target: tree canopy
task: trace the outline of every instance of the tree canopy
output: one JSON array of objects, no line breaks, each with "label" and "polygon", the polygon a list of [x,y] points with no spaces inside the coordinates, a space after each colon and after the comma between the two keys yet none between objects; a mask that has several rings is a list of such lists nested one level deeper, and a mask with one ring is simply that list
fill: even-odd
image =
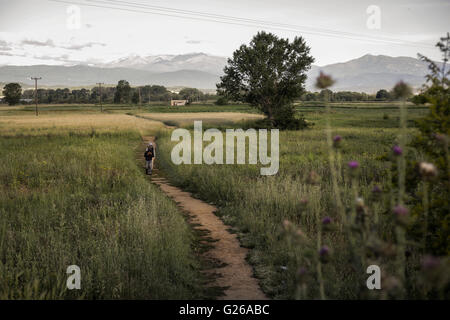
[{"label": "tree canopy", "polygon": [[131,88],[129,82],[125,80],[120,80],[117,85],[115,94],[114,99],[114,103],[126,103],[130,102],[131,98]]},{"label": "tree canopy", "polygon": [[10,105],[14,105],[20,102],[21,97],[22,93],[22,89],[19,83],[9,83],[4,86],[3,90],[4,100]]},{"label": "tree canopy", "polygon": [[195,101],[200,101],[202,98],[204,94],[199,90],[195,88],[184,88],[177,94],[183,99],[188,100],[189,103],[191,103]]},{"label": "tree canopy", "polygon": [[383,89],[379,90],[376,94],[376,99],[379,100],[389,100],[390,98],[390,94],[387,90]]},{"label": "tree canopy", "polygon": [[302,37],[295,37],[291,43],[288,39],[280,38],[273,34],[261,31],[255,35],[249,45],[241,45],[239,49],[235,51],[224,70],[225,75],[221,77],[221,82],[217,85],[218,93],[237,101],[247,102],[261,110],[275,126],[284,126],[284,121],[292,121],[295,117],[292,102],[304,93],[304,84],[307,77],[306,73],[315,59],[310,54],[310,49],[306,44]]}]

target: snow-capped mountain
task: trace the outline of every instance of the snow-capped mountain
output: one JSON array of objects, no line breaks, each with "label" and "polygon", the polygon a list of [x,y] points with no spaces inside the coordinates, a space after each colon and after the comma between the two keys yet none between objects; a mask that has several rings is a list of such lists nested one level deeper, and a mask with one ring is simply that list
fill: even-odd
[{"label": "snow-capped mountain", "polygon": [[98,66],[108,68],[129,68],[149,71],[154,73],[171,72],[182,70],[196,70],[218,75],[222,74],[227,59],[224,57],[214,56],[203,53],[190,53],[192,54],[172,55],[165,55],[145,56],[133,55],[115,60]]}]

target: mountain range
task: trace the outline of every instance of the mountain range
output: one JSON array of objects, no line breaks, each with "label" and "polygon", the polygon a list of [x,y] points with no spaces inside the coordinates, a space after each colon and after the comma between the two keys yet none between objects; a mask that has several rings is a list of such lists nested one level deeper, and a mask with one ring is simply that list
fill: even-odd
[{"label": "mountain range", "polygon": [[[202,53],[193,53],[180,55],[162,55],[141,57],[137,55],[133,55],[106,63],[91,65],[55,66],[45,65],[19,66],[0,66],[0,82],[19,82],[28,85],[34,84],[29,76],[41,76],[40,85],[65,87],[90,86],[98,82],[113,84],[122,79],[128,80],[131,85],[158,84],[170,87],[176,86],[195,87],[201,89],[214,89],[216,84],[219,80],[227,61],[225,57],[214,56]],[[427,64],[417,59],[409,57],[393,57],[382,55],[367,55],[345,62],[319,66],[313,65],[308,73],[306,85],[307,90],[314,91],[314,81],[320,71],[332,75],[337,81],[331,89],[335,91],[353,91],[373,93],[380,89],[390,89],[401,79],[417,89],[424,83],[426,74],[428,73]]]}]

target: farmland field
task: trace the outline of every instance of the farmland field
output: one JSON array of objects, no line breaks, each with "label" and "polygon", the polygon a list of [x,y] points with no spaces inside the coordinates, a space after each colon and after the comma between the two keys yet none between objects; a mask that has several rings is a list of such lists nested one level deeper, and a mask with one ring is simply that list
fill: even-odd
[{"label": "farmland field", "polygon": [[[336,195],[332,187],[325,128],[327,114],[321,106],[301,105],[296,108],[314,126],[302,131],[280,131],[280,169],[277,175],[265,177],[259,176],[259,167],[254,165],[174,165],[169,158],[171,149],[170,132],[163,124],[191,128],[193,120],[203,120],[212,126],[239,128],[243,123],[260,118],[256,113],[243,113],[249,106],[239,106],[239,113],[231,113],[232,108],[224,108],[225,112],[199,113],[199,107],[192,106],[192,113],[179,114],[179,110],[153,112],[150,108],[137,109],[115,108],[101,114],[95,106],[43,107],[39,117],[34,116],[30,107],[0,108],[0,162],[0,268],[5,277],[0,278],[0,298],[123,298],[178,299],[207,297],[200,264],[195,254],[195,240],[192,231],[175,204],[145,178],[136,159],[136,151],[143,135],[156,135],[159,149],[156,165],[172,183],[193,192],[200,198],[214,203],[220,208],[218,215],[238,234],[241,244],[250,249],[249,261],[266,296],[277,299],[317,299],[321,296],[311,251],[315,246],[318,221],[327,216],[339,220],[333,204]],[[381,159],[398,140],[399,110],[396,104],[377,105],[339,104],[333,106],[330,116],[333,135],[342,135],[342,145],[337,161],[338,181],[344,206],[351,207],[356,195],[372,206],[370,220],[375,231],[388,240],[396,230],[384,204],[392,202],[390,177],[386,162]],[[334,299],[387,298],[376,292],[360,293],[360,287],[365,284],[366,275],[353,270],[349,262],[348,248],[340,232],[325,232],[321,241],[332,249],[333,255],[330,262],[324,265],[322,281],[326,297]],[[79,264],[84,272],[84,292],[81,297],[65,290],[65,267],[71,264]],[[428,109],[412,107],[408,110],[408,137],[415,133],[414,120],[424,116]],[[376,263],[389,273],[395,273],[396,263],[371,257],[366,261]],[[417,281],[417,255],[412,254],[408,261],[411,280]],[[359,162],[360,169],[357,177],[351,176],[345,164],[351,160]],[[373,200],[371,193],[375,184],[383,190],[382,200]],[[307,278],[299,288],[299,268],[306,270]],[[414,284],[408,290],[411,297],[422,297]],[[301,231],[303,241],[290,234],[290,228]],[[311,182],[312,172],[316,181]]]},{"label": "farmland field", "polygon": [[[238,234],[242,244],[252,249],[249,260],[254,267],[256,276],[261,279],[262,288],[271,298],[282,299],[302,298],[315,299],[321,298],[315,268],[314,249],[318,231],[316,222],[328,217],[339,222],[339,217],[334,207],[336,194],[332,187],[325,127],[326,112],[323,108],[299,107],[298,111],[306,115],[306,119],[314,123],[314,128],[298,132],[286,131],[280,133],[280,170],[276,176],[261,177],[257,165],[173,165],[169,157],[173,144],[166,133],[160,133],[160,165],[174,183],[195,193],[201,198],[218,204],[221,208],[218,214]],[[397,143],[400,132],[398,105],[376,108],[356,107],[352,105],[333,107],[330,115],[333,134],[341,136],[343,143],[337,160],[338,180],[343,206],[352,208],[355,197],[363,199],[371,207],[370,220],[375,232],[385,239],[392,239],[395,229],[395,223],[392,218],[389,207],[394,199],[387,162],[380,159]],[[365,270],[352,270],[347,244],[339,233],[329,231],[323,235],[322,243],[333,249],[333,260],[324,266],[324,296],[331,299],[388,298],[389,294],[382,295],[366,290],[361,294],[361,287],[365,282]],[[408,113],[408,137],[415,133],[414,120],[424,115],[426,110],[422,108],[411,108]],[[382,269],[395,274],[396,263],[389,259],[379,261],[373,257],[364,263],[380,265]],[[413,255],[408,262],[412,281],[420,281],[417,273],[417,256]],[[352,177],[346,165],[350,161],[356,161],[361,165],[357,179]],[[305,270],[308,275],[303,288],[299,291],[298,269]],[[382,200],[375,201],[372,196],[374,185],[384,191]],[[291,229],[305,235],[303,240],[290,234]],[[310,183],[312,172],[319,182]],[[421,293],[412,290],[411,296],[420,297]],[[358,247],[374,245],[370,243],[358,243]],[[282,226],[289,222],[288,230]]]},{"label": "farmland field", "polygon": [[[0,174],[0,299],[49,299],[72,298],[101,299],[192,299],[205,297],[198,262],[193,251],[193,235],[176,206],[145,178],[136,161],[136,148],[141,144],[141,134],[153,131],[162,124],[124,115],[74,113],[33,115],[21,114],[0,116],[0,160],[2,164]],[[83,293],[66,290],[66,267],[73,264],[80,266],[83,276]]]}]

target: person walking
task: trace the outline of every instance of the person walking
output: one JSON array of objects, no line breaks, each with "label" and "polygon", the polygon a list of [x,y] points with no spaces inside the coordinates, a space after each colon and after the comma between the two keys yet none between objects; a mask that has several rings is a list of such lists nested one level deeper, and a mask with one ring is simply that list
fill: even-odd
[{"label": "person walking", "polygon": [[144,154],[144,155],[146,162],[146,173],[147,175],[151,175],[152,174],[153,166],[153,161],[156,155],[155,154],[155,149],[152,142],[149,142],[149,143]]}]

